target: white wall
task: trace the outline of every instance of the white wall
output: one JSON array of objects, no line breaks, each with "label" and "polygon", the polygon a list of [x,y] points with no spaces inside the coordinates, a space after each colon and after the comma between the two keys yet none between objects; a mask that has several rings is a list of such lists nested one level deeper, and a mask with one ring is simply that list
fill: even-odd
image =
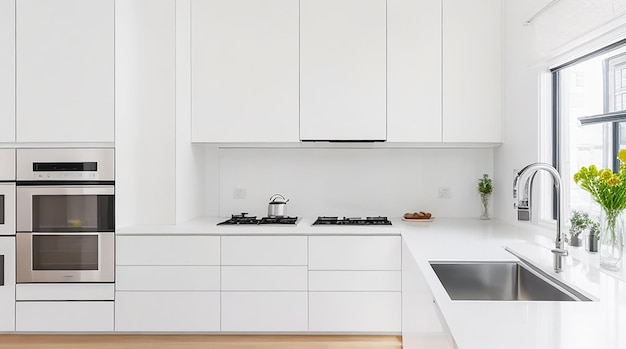
[{"label": "white wall", "polygon": [[[291,200],[287,203],[288,215],[307,216],[334,215],[343,216],[366,216],[379,215],[399,217],[405,212],[428,211],[439,217],[480,217],[480,201],[477,189],[478,179],[485,173],[493,174],[493,149],[353,149],[275,148],[271,149],[233,148],[220,148],[219,153],[219,216],[229,216],[234,213],[247,212],[252,215],[263,216],[267,214],[267,205],[272,194],[279,193]],[[451,190],[451,199],[438,199],[439,186],[448,186]],[[247,199],[233,199],[233,191],[237,188],[246,189]],[[207,163],[213,163],[212,157]]]},{"label": "white wall", "polygon": [[[207,174],[205,163],[205,147],[191,144],[191,25],[190,20],[191,0],[176,0],[176,134],[175,185],[176,205],[176,223],[184,222],[190,219],[204,215],[205,211],[216,213],[217,200],[206,202],[204,193],[209,187],[206,182]],[[218,184],[215,179],[212,187]],[[207,196],[214,197],[217,195],[213,194]]]},{"label": "white wall", "polygon": [[116,114],[115,123],[116,145],[116,214],[118,227],[140,224],[173,224],[175,220],[176,189],[175,184],[175,120],[176,116],[175,85],[176,78],[175,63],[175,0],[126,0],[116,2],[116,27],[115,78]]}]

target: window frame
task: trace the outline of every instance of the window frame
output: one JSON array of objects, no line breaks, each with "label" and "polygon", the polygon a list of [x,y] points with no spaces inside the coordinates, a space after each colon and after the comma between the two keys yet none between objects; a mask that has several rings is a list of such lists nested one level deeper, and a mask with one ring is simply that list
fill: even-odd
[{"label": "window frame", "polygon": [[[552,164],[560,173],[562,169],[561,166],[563,148],[561,142],[563,135],[562,119],[561,115],[562,107],[560,91],[561,85],[561,80],[560,72],[567,68],[607,53],[626,47],[626,39],[622,39],[599,49],[549,69],[551,76],[551,98],[552,106],[551,110],[552,116],[551,120],[552,132]],[[608,66],[611,57],[605,59],[603,63],[603,77],[604,81],[603,92],[603,114],[579,118],[579,120],[586,119],[598,119],[597,122],[607,123],[611,123],[611,167],[614,172],[619,171],[619,162],[617,158],[617,154],[620,146],[620,123],[626,124],[626,107],[623,111],[617,112],[609,112],[609,83],[608,74],[611,71]],[[556,188],[552,189],[552,219],[556,221],[557,215],[557,211]],[[626,52],[620,55],[626,57]]]}]

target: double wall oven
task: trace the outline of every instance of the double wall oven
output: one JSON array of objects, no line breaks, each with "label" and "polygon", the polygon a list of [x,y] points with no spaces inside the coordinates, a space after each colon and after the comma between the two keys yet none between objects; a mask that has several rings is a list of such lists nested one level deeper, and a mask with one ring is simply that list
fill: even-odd
[{"label": "double wall oven", "polygon": [[114,282],[115,226],[114,153],[114,149],[17,149],[16,221],[17,283]]}]

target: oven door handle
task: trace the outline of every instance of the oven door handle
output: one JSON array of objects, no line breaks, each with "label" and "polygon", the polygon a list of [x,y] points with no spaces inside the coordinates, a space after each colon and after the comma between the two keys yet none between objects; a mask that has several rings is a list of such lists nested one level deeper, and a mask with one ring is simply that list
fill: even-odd
[{"label": "oven door handle", "polygon": [[4,286],[5,284],[5,266],[4,262],[5,260],[4,255],[0,255],[0,286]]},{"label": "oven door handle", "polygon": [[96,236],[106,234],[115,234],[112,232],[16,232],[19,234],[28,234],[32,236],[46,236],[59,235],[84,236],[88,235],[92,236]]}]

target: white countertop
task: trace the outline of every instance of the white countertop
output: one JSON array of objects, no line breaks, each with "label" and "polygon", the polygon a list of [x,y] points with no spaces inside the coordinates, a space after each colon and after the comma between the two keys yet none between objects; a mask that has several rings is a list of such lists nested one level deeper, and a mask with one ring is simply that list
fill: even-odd
[{"label": "white countertop", "polygon": [[298,218],[295,225],[284,224],[242,225],[222,225],[218,226],[217,224],[229,218],[209,217],[205,217],[192,220],[183,224],[177,225],[136,226],[118,229],[116,232],[119,235],[173,235],[180,234],[193,235],[197,234],[204,235],[256,235],[260,234],[269,235],[333,235],[337,234],[346,235],[400,235],[401,231],[397,223],[402,219],[392,220],[393,225],[367,226],[335,226],[321,225],[311,226],[317,217],[308,217]]},{"label": "white countertop", "polygon": [[[402,235],[419,266],[437,302],[459,349],[527,349],[626,348],[626,264],[618,274],[599,269],[598,255],[586,252],[583,247],[569,247],[570,256],[565,259],[564,271],[558,274],[553,272],[550,248],[553,247],[552,232],[526,223],[510,224],[495,220],[483,221],[476,219],[436,219],[432,222],[406,222],[398,218],[392,218],[393,226],[311,226],[315,218],[299,218],[297,225],[254,225],[216,226],[227,218],[210,217],[198,219],[177,226],[139,226],[119,229],[117,235],[166,235],[189,234],[222,235],[254,235],[259,234],[282,235],[315,235],[342,234]],[[432,260],[517,260],[515,256],[504,250],[506,245],[545,271],[568,284],[594,300],[590,302],[508,301],[451,301],[429,264]]]},{"label": "white countertop", "polygon": [[[583,247],[568,247],[571,255],[566,258],[563,272],[557,274],[552,270],[551,240],[545,236],[546,232],[527,224],[506,224],[497,221],[461,220],[436,220],[427,227],[401,228],[405,240],[427,281],[458,347],[462,349],[517,349],[600,348],[605,349],[626,348],[626,283],[614,276],[625,279],[623,270],[619,273],[608,273],[599,268],[598,255],[586,252]],[[572,286],[595,301],[588,302],[512,301],[452,301],[439,281],[428,262],[435,260],[517,260],[514,256],[503,249],[508,246],[548,273]]]}]

